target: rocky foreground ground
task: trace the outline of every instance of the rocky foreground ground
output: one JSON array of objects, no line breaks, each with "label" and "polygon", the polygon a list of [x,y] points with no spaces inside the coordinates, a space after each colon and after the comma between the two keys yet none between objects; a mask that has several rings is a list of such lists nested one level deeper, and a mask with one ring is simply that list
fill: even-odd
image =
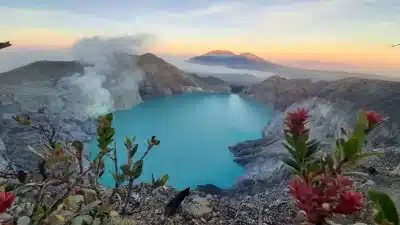
[{"label": "rocky foreground ground", "polygon": [[[131,197],[130,211],[133,215],[117,219],[116,224],[177,224],[187,225],[194,224],[222,224],[287,225],[294,224],[303,217],[298,211],[288,192],[287,182],[291,173],[280,163],[279,156],[286,153],[281,146],[284,114],[278,114],[264,130],[264,137],[258,140],[248,141],[231,146],[230,150],[235,154],[236,161],[248,170],[249,176],[231,190],[221,190],[217,188],[205,188],[194,190],[185,200],[175,216],[169,217],[164,216],[164,206],[178,191],[170,187],[163,187],[153,191],[146,185],[137,185]],[[350,122],[359,108],[375,110],[390,118],[391,122],[384,125],[368,146],[368,151],[382,150],[385,155],[362,163],[359,170],[371,173],[367,178],[355,178],[357,187],[364,192],[371,187],[384,191],[393,197],[398,207],[400,207],[400,169],[399,134],[398,130],[400,107],[400,83],[357,79],[345,79],[329,82],[321,81],[317,83],[303,79],[295,79],[291,80],[275,76],[267,79],[262,83],[245,89],[241,94],[274,107],[278,111],[282,112],[304,104],[311,107],[313,119],[311,125],[315,132],[313,136],[330,144],[341,126],[352,127]],[[21,109],[28,108],[33,111],[42,106],[59,99],[56,88],[60,74],[67,75],[83,72],[83,68],[75,62],[39,62],[0,75],[2,79],[0,86],[0,144],[4,140],[5,146],[0,145],[0,153],[6,148],[18,161],[19,169],[28,169],[36,166],[37,157],[25,150],[27,145],[41,145],[35,131],[14,125],[11,117]],[[229,91],[229,87],[222,83],[201,79],[195,76],[190,76],[150,54],[144,54],[137,63],[147,75],[139,90],[141,99],[147,99],[156,96],[163,96],[176,93],[198,91]],[[59,114],[65,112],[57,126],[60,137],[66,139],[65,135],[84,141],[96,134],[94,121],[78,121],[70,117],[70,103],[67,98],[62,98],[59,109]],[[343,224],[352,224],[356,222],[364,222],[369,224],[370,209],[368,204],[360,215],[332,219]],[[126,106],[124,98],[118,97],[122,105]],[[322,150],[330,150],[330,145],[326,144]],[[274,179],[264,179],[272,174]],[[110,190],[104,190],[105,195],[109,194]]]},{"label": "rocky foreground ground", "polygon": [[[222,194],[214,194],[196,190],[192,191],[190,196],[186,198],[175,216],[169,218],[163,215],[165,205],[178,191],[169,187],[162,187],[150,194],[149,193],[150,189],[145,185],[143,189],[138,185],[134,194],[132,194],[132,207],[138,208],[141,201],[142,196],[147,196],[142,207],[140,212],[134,212],[130,219],[139,225],[152,224],[156,225],[161,224],[198,225],[196,224],[223,225],[283,225],[298,224],[304,218],[302,214],[296,207],[290,195],[288,187],[284,181],[282,184],[267,188],[255,185],[252,186],[252,190],[244,193],[240,189],[226,191]],[[373,158],[363,162],[361,166],[358,170],[369,174],[369,177],[358,178],[354,178],[355,184],[359,191],[364,193],[371,188],[384,191],[391,196],[400,208],[400,173],[397,167],[400,161],[400,153],[399,149],[393,148],[387,149],[376,149],[385,152],[383,156]],[[371,214],[372,210],[371,205],[367,203],[359,215],[343,217],[333,217],[332,221],[343,224],[353,224],[357,222],[362,222],[367,224],[371,224]]]}]

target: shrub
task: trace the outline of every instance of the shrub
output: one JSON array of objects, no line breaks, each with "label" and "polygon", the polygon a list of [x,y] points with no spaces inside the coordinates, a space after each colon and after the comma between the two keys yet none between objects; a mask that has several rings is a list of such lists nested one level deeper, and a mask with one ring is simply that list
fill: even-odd
[{"label": "shrub", "polygon": [[[344,215],[358,213],[363,206],[362,194],[356,192],[352,180],[347,176],[356,175],[368,175],[355,172],[349,172],[349,169],[359,166],[360,160],[382,154],[375,152],[363,152],[363,145],[369,133],[384,121],[383,117],[379,114],[373,111],[361,112],[358,114],[356,126],[351,132],[341,129],[342,137],[336,140],[336,149],[331,153],[324,153],[321,158],[316,156],[319,149],[319,140],[310,140],[310,130],[305,127],[309,116],[308,110],[303,108],[298,108],[296,111],[288,113],[285,121],[286,127],[284,131],[286,141],[283,144],[289,153],[288,157],[282,159],[292,170],[295,175],[289,185],[290,192],[296,203],[298,208],[305,212],[308,222],[312,224],[327,224],[326,219],[335,214],[340,214]],[[367,197],[375,204],[377,212],[374,218],[375,224],[389,224],[398,225],[399,223],[397,212],[392,200],[384,193],[374,191],[370,190]]]},{"label": "shrub", "polygon": [[[97,139],[99,150],[98,154],[92,159],[84,154],[84,144],[77,139],[71,142],[55,140],[55,129],[50,125],[36,124],[28,114],[22,114],[13,118],[18,124],[29,127],[40,132],[47,141],[42,151],[38,151],[32,148],[29,149],[41,158],[37,170],[27,171],[17,171],[13,173],[3,170],[0,174],[7,179],[3,187],[4,191],[0,193],[0,213],[7,212],[13,215],[9,222],[20,220],[26,220],[25,224],[67,224],[75,220],[84,221],[89,220],[101,223],[126,212],[133,186],[135,180],[141,176],[145,158],[154,147],[160,144],[159,140],[154,136],[149,139],[147,149],[144,154],[136,162],[134,158],[139,146],[135,142],[135,138],[126,137],[124,145],[127,153],[127,163],[119,167],[114,139],[115,131],[112,125],[113,115],[109,114],[98,118],[97,125]],[[108,159],[112,160],[114,164],[113,173],[115,184],[111,194],[103,193],[99,180],[107,169],[104,162]],[[166,184],[169,176],[165,175],[159,179],[153,179],[153,189]],[[125,193],[125,200],[119,203],[118,207],[113,206],[116,199],[120,199]],[[46,117],[45,109],[40,109],[38,113]],[[115,147],[110,147],[113,143]],[[18,206],[21,210],[17,210]]]}]

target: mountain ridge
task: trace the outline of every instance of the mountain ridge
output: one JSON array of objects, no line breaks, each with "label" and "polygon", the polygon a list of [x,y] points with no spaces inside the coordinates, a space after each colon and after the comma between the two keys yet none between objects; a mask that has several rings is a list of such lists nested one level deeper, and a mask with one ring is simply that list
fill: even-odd
[{"label": "mountain ridge", "polygon": [[[213,66],[222,66],[233,69],[243,69],[258,72],[266,72],[281,76],[288,78],[307,78],[315,81],[322,80],[332,80],[349,77],[378,79],[393,80],[400,80],[391,76],[371,73],[342,71],[323,69],[298,68],[293,66],[289,66],[276,63],[267,60],[252,53],[247,53],[235,54],[233,53],[230,55],[223,56],[219,55],[208,55],[206,54],[193,57],[187,60],[187,62],[195,64]],[[231,52],[227,50],[220,50],[224,52]]]}]

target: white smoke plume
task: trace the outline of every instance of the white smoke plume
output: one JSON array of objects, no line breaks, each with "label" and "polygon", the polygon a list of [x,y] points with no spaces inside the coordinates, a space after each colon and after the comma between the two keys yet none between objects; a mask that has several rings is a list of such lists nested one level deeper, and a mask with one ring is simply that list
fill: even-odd
[{"label": "white smoke plume", "polygon": [[142,101],[139,92],[139,83],[143,78],[143,73],[136,65],[135,55],[142,49],[146,36],[126,36],[112,38],[92,37],[79,40],[70,50],[73,59],[85,65],[85,70],[84,74],[76,74],[72,76],[62,78],[57,86],[59,97],[63,99],[65,103],[64,107],[70,111],[70,115],[76,118],[84,119],[88,117],[92,117],[111,112],[115,110],[128,108]]}]

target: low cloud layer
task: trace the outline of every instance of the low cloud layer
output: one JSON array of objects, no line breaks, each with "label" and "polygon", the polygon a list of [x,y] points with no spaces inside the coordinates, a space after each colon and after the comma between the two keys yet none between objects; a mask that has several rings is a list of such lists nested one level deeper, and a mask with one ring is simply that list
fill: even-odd
[{"label": "low cloud layer", "polygon": [[224,66],[212,66],[196,64],[187,62],[187,58],[180,57],[166,56],[161,56],[164,60],[185,71],[197,73],[211,74],[249,74],[260,77],[268,77],[274,75],[273,73],[241,69],[234,69],[228,68]]}]

